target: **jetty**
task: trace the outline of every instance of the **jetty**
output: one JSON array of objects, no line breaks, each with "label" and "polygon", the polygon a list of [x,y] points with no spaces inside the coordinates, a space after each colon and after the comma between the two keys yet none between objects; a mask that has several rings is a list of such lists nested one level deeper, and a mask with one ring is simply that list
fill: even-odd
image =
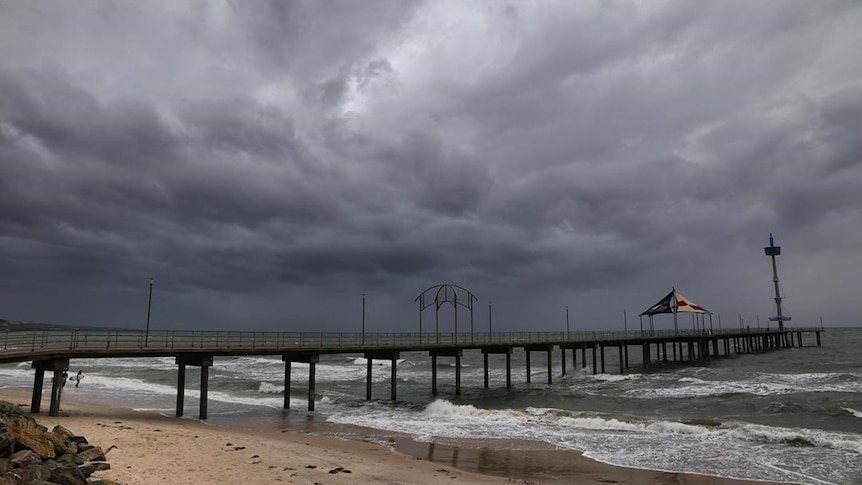
[{"label": "jetty", "polygon": [[208,371],[220,357],[250,356],[279,356],[284,363],[284,409],[289,408],[291,363],[308,363],[308,411],[314,411],[316,365],[323,354],[362,354],[367,361],[366,399],[372,400],[372,364],[374,360],[391,360],[390,399],[397,400],[397,361],[405,352],[427,352],[432,359],[430,380],[432,393],[437,393],[437,359],[442,358],[454,359],[455,393],[461,394],[461,359],[465,350],[481,351],[484,361],[484,387],[489,388],[489,357],[502,356],[506,362],[506,388],[512,388],[512,353],[519,350],[526,353],[526,381],[531,383],[531,356],[537,352],[547,360],[547,382],[551,385],[553,378],[552,357],[555,350],[562,353],[561,375],[577,365],[578,350],[582,368],[591,367],[593,374],[607,372],[606,349],[615,349],[618,359],[614,366],[619,373],[630,372],[629,351],[639,352],[641,369],[662,363],[678,363],[682,365],[735,355],[802,347],[813,336],[817,346],[821,345],[822,326],[793,328],[782,325],[781,329],[745,329],[650,330],[615,332],[461,332],[379,333],[289,332],[147,331],[72,329],[54,329],[4,332],[0,336],[0,363],[31,362],[35,373],[32,392],[31,413],[40,413],[45,373],[52,372],[49,415],[59,416],[62,392],[63,373],[70,369],[70,360],[142,357],[173,357],[178,367],[177,382],[176,416],[183,416],[186,368],[190,366],[200,368],[199,418],[207,419]]}]

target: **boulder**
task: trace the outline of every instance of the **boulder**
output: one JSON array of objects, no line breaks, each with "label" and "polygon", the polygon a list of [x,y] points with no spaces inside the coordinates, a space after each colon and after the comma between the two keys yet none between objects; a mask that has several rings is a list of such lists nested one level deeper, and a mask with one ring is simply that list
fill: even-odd
[{"label": "boulder", "polygon": [[0,415],[9,416],[9,417],[26,416],[27,414],[18,406],[7,401],[0,401]]},{"label": "boulder", "polygon": [[7,473],[1,476],[0,477],[0,485],[20,485],[22,482],[20,478],[13,475]]},{"label": "boulder", "polygon": [[74,433],[57,424],[51,432],[47,434],[55,446],[55,452],[60,453],[78,453],[78,448],[77,443],[72,440]]},{"label": "boulder", "polygon": [[9,464],[13,469],[20,468],[25,468],[34,464],[41,464],[43,461],[39,455],[31,450],[21,450],[11,455],[9,459]]},{"label": "boulder", "polygon": [[92,474],[98,471],[108,470],[111,468],[109,463],[105,462],[91,462],[84,465],[78,467],[84,476],[89,478]]},{"label": "boulder", "polygon": [[100,447],[93,447],[77,453],[77,457],[81,459],[85,462],[90,461],[107,461],[104,453]]},{"label": "boulder", "polygon": [[69,465],[73,465],[78,466],[84,464],[85,461],[76,455],[74,454],[64,454],[54,459],[55,462]]},{"label": "boulder", "polygon": [[15,440],[15,436],[4,425],[0,425],[0,457],[5,457],[10,455],[14,450]]},{"label": "boulder", "polygon": [[15,474],[21,477],[22,483],[30,485],[34,482],[46,480],[50,476],[51,470],[49,466],[42,462],[37,463],[39,464],[31,464],[23,468],[14,470]]},{"label": "boulder", "polygon": [[78,436],[62,426],[56,426],[50,432],[18,407],[7,402],[0,401],[0,485],[121,485],[109,479],[88,479],[94,472],[111,469],[110,464],[106,463],[105,452],[99,447],[90,445],[83,436]]},{"label": "boulder", "polygon": [[29,449],[33,451],[43,458],[52,458],[56,456],[54,445],[50,438],[46,434],[47,428],[38,424],[31,417],[22,415],[11,418],[7,416],[0,415],[0,420],[12,434],[17,442],[16,447],[20,449],[25,448]]},{"label": "boulder", "polygon": [[48,462],[48,466],[51,470],[50,476],[48,477],[48,481],[61,485],[87,485],[87,480],[77,466],[73,465],[59,464],[55,462]]}]

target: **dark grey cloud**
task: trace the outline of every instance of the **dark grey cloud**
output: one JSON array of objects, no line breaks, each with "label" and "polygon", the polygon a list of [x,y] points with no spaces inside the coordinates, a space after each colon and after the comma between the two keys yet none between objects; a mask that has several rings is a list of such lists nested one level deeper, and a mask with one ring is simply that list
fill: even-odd
[{"label": "dark grey cloud", "polygon": [[798,322],[860,323],[853,293],[862,240],[862,66],[856,54],[862,10],[855,2],[581,2],[573,4],[426,2],[173,2],[161,5],[106,1],[0,3],[0,317],[57,323],[141,326],[149,276],[156,277],[155,328],[356,329],[361,293],[368,296],[372,330],[416,330],[415,295],[428,286],[449,281],[476,292],[483,320],[492,301],[498,329],[559,329],[568,305],[578,328],[620,328],[622,310],[633,316],[673,286],[734,322],[743,314],[749,323],[770,313],[771,269],[761,250],[771,230],[786,249],[779,263],[788,306]]}]

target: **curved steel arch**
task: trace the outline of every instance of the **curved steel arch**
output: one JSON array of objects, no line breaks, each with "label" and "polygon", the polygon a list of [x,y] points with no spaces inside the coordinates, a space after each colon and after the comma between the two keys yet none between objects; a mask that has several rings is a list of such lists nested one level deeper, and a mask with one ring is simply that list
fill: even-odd
[{"label": "curved steel arch", "polygon": [[[424,310],[433,305],[435,308],[435,331],[437,344],[440,342],[439,321],[439,312],[441,307],[447,303],[452,305],[454,312],[454,331],[453,340],[457,343],[458,335],[458,315],[457,308],[459,305],[467,309],[470,313],[470,339],[472,344],[474,335],[473,328],[473,303],[479,299],[471,291],[461,286],[452,284],[439,284],[430,287],[420,293],[413,301],[419,303],[419,326],[420,342],[422,341],[423,331],[423,325],[422,316]],[[434,298],[426,304],[426,295],[434,293]],[[459,291],[466,293],[466,298],[459,299]]]}]

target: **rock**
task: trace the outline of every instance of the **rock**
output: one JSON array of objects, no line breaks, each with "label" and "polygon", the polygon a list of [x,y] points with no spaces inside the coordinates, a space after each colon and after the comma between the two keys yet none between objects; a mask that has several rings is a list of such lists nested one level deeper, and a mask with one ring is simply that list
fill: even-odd
[{"label": "rock", "polygon": [[9,464],[13,469],[18,468],[25,468],[34,464],[42,464],[42,459],[38,454],[31,450],[21,450],[11,455],[9,459]]},{"label": "rock", "polygon": [[70,437],[70,440],[80,445],[83,444],[85,445],[89,443],[88,442],[86,438],[78,435]]},{"label": "rock", "polygon": [[76,442],[71,439],[76,435],[69,430],[62,426],[58,425],[57,424],[51,432],[47,434],[54,444],[55,446],[55,451],[61,453],[77,453],[79,450]]},{"label": "rock", "polygon": [[32,464],[22,469],[14,470],[14,473],[21,477],[23,483],[29,485],[36,481],[42,481],[49,477],[51,473],[50,467],[41,461],[37,464]]},{"label": "rock", "polygon": [[18,485],[22,483],[19,476],[17,479],[15,477],[8,474],[7,474],[0,476],[0,485]]},{"label": "rock", "polygon": [[72,454],[65,454],[54,459],[55,462],[64,464],[77,466],[82,465],[86,462],[83,459],[76,455]]},{"label": "rock", "polygon": [[106,462],[105,453],[100,447],[90,445],[84,437],[76,435],[71,431],[62,426],[56,426],[50,432],[18,407],[9,403],[0,401],[0,485],[121,485],[109,479],[88,479],[94,472],[111,469],[111,465]]},{"label": "rock", "polygon": [[51,471],[48,481],[53,482],[59,485],[86,485],[87,483],[86,479],[77,466],[71,465],[58,464],[55,462],[48,462],[48,465]]},{"label": "rock", "polygon": [[18,406],[7,401],[0,401],[0,415],[9,416],[9,417],[26,416],[27,414]]},{"label": "rock", "polygon": [[94,473],[98,471],[108,470],[111,468],[109,463],[105,462],[91,462],[85,465],[79,466],[79,469],[85,477],[89,477]]},{"label": "rock", "polygon": [[38,424],[31,417],[21,415],[11,419],[7,416],[0,415],[0,420],[14,436],[17,443],[17,448],[28,448],[36,453],[43,458],[52,458],[56,456],[54,445],[50,438],[46,434],[47,428]]},{"label": "rock", "polygon": [[15,440],[15,435],[4,426],[0,426],[0,457],[5,457],[11,455],[14,450]]},{"label": "rock", "polygon": [[90,461],[107,461],[104,453],[100,447],[92,447],[77,454],[77,457],[81,459],[85,462]]}]

